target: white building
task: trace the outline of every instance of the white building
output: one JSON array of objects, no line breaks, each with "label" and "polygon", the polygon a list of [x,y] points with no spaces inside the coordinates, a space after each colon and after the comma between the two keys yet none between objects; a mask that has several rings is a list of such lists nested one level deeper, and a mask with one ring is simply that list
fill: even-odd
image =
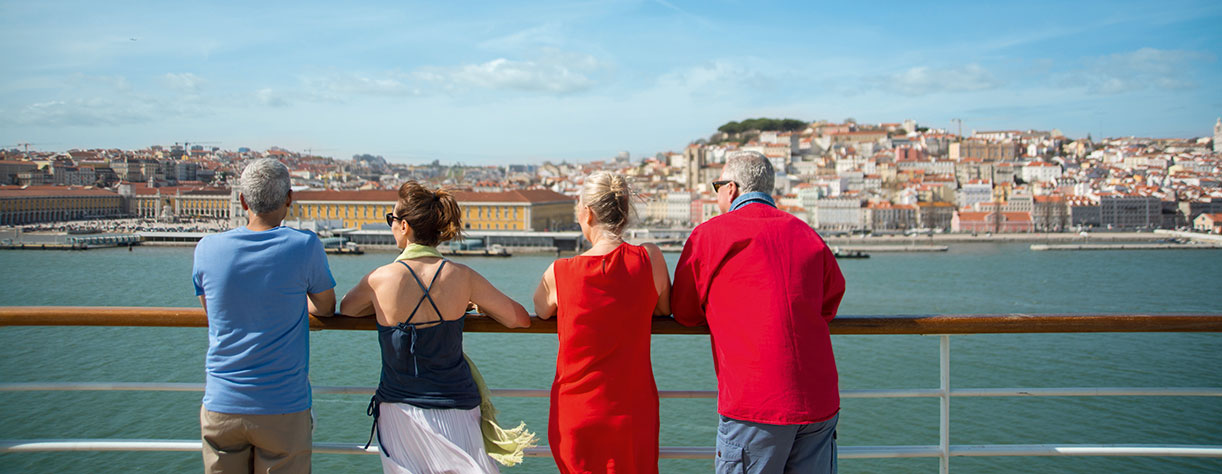
[{"label": "white building", "polygon": [[992,201],[992,182],[983,180],[970,180],[962,185],[959,191],[959,207],[974,207],[978,203]]},{"label": "white building", "polygon": [[1216,153],[1222,153],[1222,118],[1219,118],[1216,123],[1214,128],[1213,151]]},{"label": "white building", "polygon": [[821,199],[816,202],[814,222],[817,228],[821,230],[848,231],[863,229],[864,223],[864,216],[861,200],[855,197],[847,197],[843,198]]},{"label": "white building", "polygon": [[1025,164],[1022,168],[1021,175],[1023,180],[1028,183],[1039,182],[1052,182],[1061,176],[1063,172],[1059,164],[1036,161]]},{"label": "white building", "polygon": [[673,224],[683,225],[690,224],[692,213],[692,193],[688,192],[672,192],[667,194],[665,202],[665,220]]}]

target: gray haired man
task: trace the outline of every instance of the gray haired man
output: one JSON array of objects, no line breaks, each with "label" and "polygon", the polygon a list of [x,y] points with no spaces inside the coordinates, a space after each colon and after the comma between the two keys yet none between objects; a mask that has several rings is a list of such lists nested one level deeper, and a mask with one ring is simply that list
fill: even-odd
[{"label": "gray haired man", "polygon": [[209,347],[206,358],[206,383],[200,417],[204,464],[206,472],[309,472],[312,441],[311,394],[308,377],[308,314],[322,317],[334,315],[335,304],[334,283],[322,244],[316,234],[279,226],[292,203],[289,170],[277,160],[262,159],[249,162],[242,174],[240,200],[249,220],[248,225],[202,238],[195,250],[193,277],[195,290],[208,316]]},{"label": "gray haired man", "polygon": [[835,316],[846,286],[833,254],[818,234],[803,221],[777,208],[771,195],[774,181],[773,168],[766,157],[753,151],[730,154],[718,180],[712,183],[722,213],[696,227],[687,240],[676,267],[670,305],[677,322],[689,326],[705,325],[709,328],[718,383],[718,412],[720,416],[715,467],[718,473],[831,473],[837,470],[836,430],[839,410],[838,380],[828,325]]}]

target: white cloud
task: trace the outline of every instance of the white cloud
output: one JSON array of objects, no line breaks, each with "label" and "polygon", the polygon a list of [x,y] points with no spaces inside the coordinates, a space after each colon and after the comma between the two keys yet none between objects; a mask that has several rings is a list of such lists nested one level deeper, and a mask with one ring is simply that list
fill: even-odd
[{"label": "white cloud", "polygon": [[[782,82],[776,74],[788,74],[762,61],[752,58],[738,60],[730,59],[719,59],[700,65],[670,72],[659,77],[659,84],[663,87],[680,89],[694,95],[708,97],[740,96],[744,93],[759,92],[774,92]],[[773,71],[768,74],[762,71]]]},{"label": "white cloud", "polygon": [[275,90],[270,88],[264,88],[256,91],[255,96],[256,100],[261,104],[271,107],[285,107],[289,105],[287,99],[281,94]]},{"label": "white cloud", "polygon": [[307,99],[315,101],[330,101],[343,102],[355,95],[382,96],[411,96],[421,94],[420,89],[409,84],[403,74],[391,72],[378,77],[374,77],[353,73],[338,74],[318,77],[307,77],[302,80],[305,86],[305,95]]},{"label": "white cloud", "polygon": [[1003,81],[995,77],[991,72],[976,64],[970,64],[962,67],[952,68],[937,68],[925,66],[914,67],[870,81],[888,91],[910,96],[918,96],[938,93],[979,91],[993,89],[1002,85]]},{"label": "white cloud", "polygon": [[119,102],[102,98],[58,100],[33,103],[20,108],[11,117],[7,113],[2,115],[9,124],[21,126],[47,126],[52,127],[75,126],[104,126],[145,123],[150,122],[157,116],[156,111],[157,107],[152,104],[133,101]]},{"label": "white cloud", "polygon": [[163,78],[165,83],[172,89],[189,94],[197,94],[201,92],[202,86],[206,81],[198,76],[191,73],[166,73]]},{"label": "white cloud", "polygon": [[559,32],[559,27],[554,24],[546,24],[517,31],[510,34],[488,39],[478,43],[478,48],[494,51],[510,52],[526,50],[544,47],[557,47],[566,43],[566,37]]},{"label": "white cloud", "polygon": [[435,84],[443,89],[452,89],[458,86],[497,90],[510,90],[559,94],[567,94],[591,89],[597,82],[590,76],[604,67],[599,61],[588,55],[565,53],[551,53],[538,60],[515,60],[500,58],[477,64],[471,64],[450,68],[421,68],[414,75],[417,79]]},{"label": "white cloud", "polygon": [[1194,63],[1200,61],[1214,61],[1210,54],[1191,51],[1175,50],[1162,50],[1151,48],[1142,48],[1134,51],[1086,59],[1082,69],[1059,75],[1057,83],[1067,87],[1085,87],[1089,92],[1101,94],[1115,94],[1153,88],[1173,90],[1193,89],[1197,85],[1191,78]]}]

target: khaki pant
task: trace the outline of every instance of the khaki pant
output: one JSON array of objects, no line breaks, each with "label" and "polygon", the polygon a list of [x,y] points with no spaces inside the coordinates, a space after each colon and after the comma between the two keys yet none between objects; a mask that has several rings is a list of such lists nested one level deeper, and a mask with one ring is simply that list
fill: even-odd
[{"label": "khaki pant", "polygon": [[205,473],[309,473],[310,467],[313,423],[310,410],[287,414],[267,415],[248,415],[213,412],[201,406],[200,419]]}]

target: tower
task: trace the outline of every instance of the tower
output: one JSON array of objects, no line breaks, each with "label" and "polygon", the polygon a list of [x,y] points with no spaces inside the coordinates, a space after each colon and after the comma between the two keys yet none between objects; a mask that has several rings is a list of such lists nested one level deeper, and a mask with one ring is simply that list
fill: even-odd
[{"label": "tower", "polygon": [[687,191],[695,193],[700,180],[701,169],[705,166],[707,150],[703,145],[693,144],[687,147],[684,151],[684,163],[685,167]]}]

